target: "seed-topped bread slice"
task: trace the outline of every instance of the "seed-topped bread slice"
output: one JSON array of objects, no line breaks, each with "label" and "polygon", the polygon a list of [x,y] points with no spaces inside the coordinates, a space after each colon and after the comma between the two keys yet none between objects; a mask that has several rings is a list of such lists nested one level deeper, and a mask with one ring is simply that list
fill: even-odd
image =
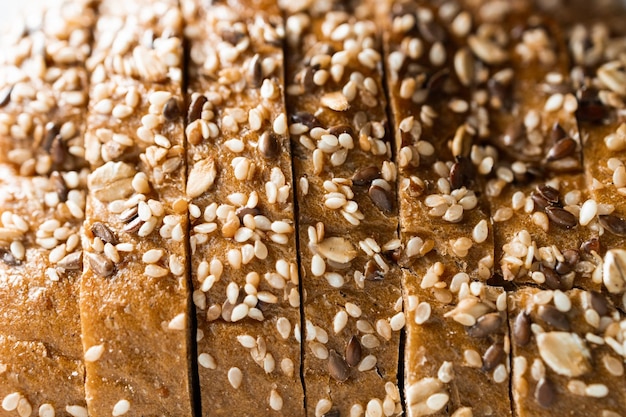
[{"label": "seed-topped bread slice", "polygon": [[605,290],[614,295],[616,304],[622,308],[626,307],[624,276],[618,272],[626,260],[625,244],[626,230],[626,128],[623,118],[624,98],[626,94],[626,85],[621,78],[624,66],[623,53],[625,44],[623,35],[600,23],[592,27],[579,25],[571,30],[569,45],[574,67],[571,72],[577,87],[578,106],[577,117],[583,139],[584,165],[589,196],[580,213],[598,231],[599,239],[594,242],[593,249],[598,257],[602,257],[604,261],[599,263],[594,278]]},{"label": "seed-topped bread slice", "polygon": [[396,415],[402,412],[397,380],[400,331],[404,325],[400,287],[400,270],[393,257],[402,244],[397,236],[396,169],[393,161],[383,85],[380,37],[371,5],[357,2],[311,3],[284,3],[287,13],[287,56],[286,87],[297,194],[302,291],[304,307],[303,366],[307,413],[311,415]]},{"label": "seed-topped bread slice", "polygon": [[187,274],[187,218],[185,148],[182,112],[182,17],[176,1],[128,2],[110,0],[100,3],[93,53],[88,62],[91,79],[89,113],[86,136],[86,157],[92,169],[88,182],[89,192],[83,238],[85,265],[81,288],[81,322],[87,374],[86,391],[90,416],[131,414],[138,415],[192,415],[190,303],[191,297]]},{"label": "seed-topped bread slice", "polygon": [[386,35],[386,60],[390,102],[393,116],[399,178],[400,230],[405,249],[400,263],[415,267],[422,257],[430,252],[433,257],[447,256],[456,258],[464,271],[484,280],[490,279],[493,262],[493,233],[489,216],[489,206],[483,191],[485,179],[480,176],[480,169],[472,164],[475,151],[485,133],[485,112],[476,90],[474,59],[465,39],[471,29],[472,17],[465,11],[458,9],[450,10],[430,5],[401,2],[393,5]]},{"label": "seed-topped bread slice", "polygon": [[490,415],[511,416],[511,404],[509,396],[509,363],[510,345],[507,319],[506,294],[502,288],[490,286],[470,278],[468,274],[460,271],[454,262],[444,260],[411,272],[405,270],[403,279],[407,317],[405,352],[405,396],[407,415],[416,417],[429,415],[444,416]]},{"label": "seed-topped bread slice", "polygon": [[79,169],[85,166],[83,136],[88,96],[88,86],[85,62],[91,51],[91,33],[95,19],[93,4],[87,0],[74,1],[63,1],[42,13],[41,20],[22,22],[18,20],[13,27],[4,30],[1,38],[0,71],[0,162],[16,166],[20,175],[47,175],[54,171],[65,171]]},{"label": "seed-topped bread slice", "polygon": [[496,272],[505,280],[523,284],[536,284],[549,288],[568,289],[575,285],[591,289],[597,287],[591,276],[596,260],[585,245],[597,238],[597,231],[584,220],[578,218],[587,196],[582,168],[582,145],[575,114],[578,105],[568,72],[570,64],[563,32],[549,17],[533,9],[519,10],[514,2],[508,7],[488,9],[489,1],[477,11],[475,34],[467,40],[477,64],[482,68],[482,78],[477,82],[485,103],[487,133],[484,146],[477,150],[476,165],[488,178],[485,190],[491,204],[491,213],[494,223]]},{"label": "seed-topped bread slice", "polygon": [[526,287],[509,295],[509,316],[511,331],[512,361],[512,393],[516,415],[523,416],[533,416],[548,413],[576,416],[596,415],[613,417],[623,414],[626,399],[622,384],[624,372],[624,314],[616,309],[608,298],[600,293],[575,289],[564,292],[559,290],[541,290]]},{"label": "seed-topped bread slice", "polygon": [[86,192],[86,172],[55,172],[49,177],[20,177],[12,167],[0,164],[0,299],[0,400],[5,411],[18,410],[18,414],[31,416],[31,411],[41,408],[54,410],[59,415],[66,415],[66,409],[85,411],[84,372],[79,311],[79,295],[82,267],[82,250],[79,233],[83,222]]},{"label": "seed-topped bread slice", "polygon": [[189,200],[191,261],[197,328],[197,357],[199,381],[199,395],[203,414],[221,416],[285,415],[304,416],[304,391],[301,379],[301,332],[300,299],[291,157],[283,92],[284,61],[282,47],[284,24],[276,3],[268,1],[213,2],[209,7],[203,1],[184,1],[185,31],[190,48],[187,125],[189,175],[187,181],[187,193]]}]

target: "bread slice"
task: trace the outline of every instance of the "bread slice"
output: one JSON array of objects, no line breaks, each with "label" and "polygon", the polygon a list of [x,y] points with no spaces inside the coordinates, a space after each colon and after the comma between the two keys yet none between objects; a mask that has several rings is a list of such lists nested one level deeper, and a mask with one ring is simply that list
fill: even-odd
[{"label": "bread slice", "polygon": [[512,361],[512,389],[515,413],[522,417],[554,412],[574,416],[592,415],[613,416],[622,415],[626,402],[622,383],[624,371],[623,360],[623,313],[616,309],[608,298],[600,293],[574,289],[566,292],[525,288],[509,294],[509,316],[511,331]]},{"label": "bread slice", "polygon": [[[624,166],[626,159],[625,125],[622,120],[624,85],[616,77],[624,63],[618,57],[624,50],[624,37],[603,24],[598,24],[593,27],[579,26],[572,30],[569,43],[572,58],[575,65],[572,71],[578,89],[577,94],[579,102],[577,117],[583,139],[583,147],[586,184],[589,190],[589,200],[585,202],[584,213],[590,224],[596,227],[600,236],[594,247],[598,257],[603,257],[595,277],[609,293],[613,294],[615,303],[622,308],[626,306],[624,296],[626,290],[621,276],[610,271],[623,259],[624,239],[626,235],[626,170]],[[598,271],[603,264],[603,272]]]},{"label": "bread slice", "polygon": [[95,20],[93,6],[90,1],[61,1],[58,7],[45,11],[40,21],[16,22],[14,27],[2,34],[0,61],[0,107],[2,114],[0,121],[0,162],[16,166],[20,175],[47,175],[56,170],[64,171],[80,169],[85,166],[83,137],[87,98],[87,76],[84,65],[90,50],[92,28]]},{"label": "bread slice", "polygon": [[[561,29],[547,16],[530,10],[520,12],[513,8],[503,11],[501,16],[478,14],[476,34],[467,41],[479,64],[484,68],[482,92],[485,96],[489,134],[488,140],[476,155],[475,165],[490,166],[484,173],[489,177],[485,190],[491,204],[491,212],[494,223],[496,271],[504,280],[527,284],[531,283],[554,289],[568,289],[575,285],[590,289],[598,287],[591,275],[598,261],[586,246],[598,237],[597,229],[579,216],[588,195],[584,189],[585,180],[582,169],[582,144],[576,118],[577,103],[569,74],[570,63]],[[495,42],[483,35],[495,26],[501,31]],[[492,50],[491,55],[483,53],[482,47]]]},{"label": "bread slice", "polygon": [[83,237],[86,262],[81,285],[81,323],[86,365],[86,391],[90,416],[109,415],[193,415],[191,388],[191,353],[190,306],[191,294],[187,278],[187,221],[185,146],[182,113],[182,17],[175,1],[123,2],[110,0],[100,3],[93,53],[87,65],[91,73],[90,101],[86,137],[86,157],[92,168]]},{"label": "bread slice", "polygon": [[297,191],[300,255],[305,327],[303,364],[307,412],[311,415],[398,415],[401,409],[397,380],[400,331],[404,325],[400,287],[400,270],[393,258],[401,244],[397,234],[396,169],[393,161],[384,94],[379,32],[373,20],[373,10],[369,4],[353,2],[329,4],[284,3],[287,13],[287,98]]},{"label": "bread slice", "polygon": [[502,288],[490,286],[472,279],[452,262],[445,259],[413,272],[403,270],[403,279],[407,317],[405,351],[405,402],[408,416],[444,416],[489,415],[512,416],[509,394],[509,360],[510,346],[505,293]]},{"label": "bread slice", "polygon": [[36,413],[54,413],[58,416],[88,416],[85,401],[84,382],[85,372],[82,358],[72,358],[51,350],[48,345],[34,340],[28,341],[21,340],[11,336],[0,335],[0,353],[3,359],[0,376],[0,397],[2,401],[2,415],[11,415],[30,416]]},{"label": "bread slice", "polygon": [[486,133],[484,124],[485,110],[475,95],[477,89],[472,55],[465,42],[465,37],[471,28],[471,15],[457,8],[446,14],[443,7],[407,2],[393,4],[386,35],[385,62],[397,153],[401,235],[405,249],[400,262],[415,269],[423,256],[432,251],[433,256],[456,257],[463,270],[483,280],[491,278],[493,262],[493,239],[488,202],[484,197],[485,179],[471,162],[475,147]]},{"label": "bread slice", "polygon": [[301,379],[301,316],[291,158],[283,93],[283,50],[284,23],[275,3],[268,1],[215,2],[208,6],[203,1],[183,1],[186,23],[185,33],[190,47],[187,126],[189,176],[187,182],[191,228],[191,270],[197,329],[198,394],[204,415],[229,416],[275,415],[304,416],[304,391]]},{"label": "bread slice", "polygon": [[0,306],[0,398],[3,402],[3,409],[9,410],[4,401],[15,404],[21,416],[29,409],[36,410],[45,403],[59,414],[64,415],[67,405],[85,410],[84,371],[78,303],[82,265],[82,250],[78,233],[84,219],[86,172],[53,173],[51,177],[20,178],[12,167],[0,165],[0,296],[3,301]]}]

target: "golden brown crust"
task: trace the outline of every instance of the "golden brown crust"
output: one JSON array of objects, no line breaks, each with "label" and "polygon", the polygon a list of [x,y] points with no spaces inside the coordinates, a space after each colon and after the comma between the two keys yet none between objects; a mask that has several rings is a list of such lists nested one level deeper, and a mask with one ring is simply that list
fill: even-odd
[{"label": "golden brown crust", "polygon": [[3,358],[0,367],[0,398],[2,398],[1,416],[27,416],[36,415],[44,411],[48,413],[54,412],[56,416],[88,416],[85,401],[84,382],[85,372],[82,358],[74,358],[66,356],[49,348],[46,344],[35,341],[25,341],[2,335],[0,339],[0,354]]}]

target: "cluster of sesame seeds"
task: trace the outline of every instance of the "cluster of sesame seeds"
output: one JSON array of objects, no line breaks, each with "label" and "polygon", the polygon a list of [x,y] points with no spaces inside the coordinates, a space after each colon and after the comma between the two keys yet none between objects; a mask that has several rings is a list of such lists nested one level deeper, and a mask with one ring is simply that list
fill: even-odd
[{"label": "cluster of sesame seeds", "polygon": [[[107,207],[110,213],[117,216],[122,227],[113,230],[107,224],[100,222],[93,222],[90,227],[90,235],[89,246],[91,250],[87,255],[90,265],[101,276],[110,276],[116,273],[115,266],[121,263],[125,255],[133,253],[140,248],[134,237],[147,238],[154,234],[164,239],[180,243],[185,239],[184,220],[180,214],[174,213],[167,214],[163,203],[140,193],[135,193],[126,200],[115,200],[110,202]],[[185,271],[184,260],[180,254],[172,253],[168,254],[166,250],[158,247],[152,249],[147,248],[141,258],[144,265],[144,276],[152,278],[163,278],[171,274],[179,277],[184,275]],[[135,175],[132,179],[136,179],[140,173]]]},{"label": "cluster of sesame seeds", "polygon": [[2,212],[0,216],[0,221],[1,227],[0,231],[1,241],[8,246],[9,250],[3,253],[3,260],[13,259],[11,263],[16,263],[24,260],[25,254],[25,249],[21,240],[29,230],[29,224],[19,215],[7,210]]},{"label": "cluster of sesame seeds", "polygon": [[26,417],[31,415],[32,411],[32,407],[29,401],[18,392],[13,392],[4,397],[2,404],[2,409],[6,411],[16,411],[20,417]]},{"label": "cluster of sesame seeds", "polygon": [[[400,414],[402,410],[399,391],[395,383],[387,382],[384,388],[385,394],[384,398],[373,398],[369,400],[365,406],[358,403],[353,404],[349,409],[347,415],[351,417],[358,417],[364,415],[368,417],[376,417],[391,416]],[[316,417],[322,417],[334,413],[336,409],[335,404],[329,399],[321,399],[316,403],[314,412]]]},{"label": "cluster of sesame seeds", "polygon": [[62,69],[49,69],[42,77],[46,77],[46,83],[41,82],[40,88],[33,88],[37,83],[27,76],[9,77],[4,81],[6,98],[0,118],[0,133],[5,151],[3,161],[18,166],[21,175],[43,175],[55,170],[77,169],[83,166],[84,151],[81,133],[82,128],[81,119],[76,114],[85,114],[86,94],[85,95],[86,79],[85,72],[77,68]]},{"label": "cluster of sesame seeds", "polygon": [[84,166],[82,131],[82,122],[87,102],[85,60],[90,51],[91,29],[94,19],[93,8],[86,2],[64,2],[57,8],[48,10],[43,19],[35,24],[25,25],[16,24],[14,32],[4,33],[2,39],[3,47],[0,56],[0,93],[2,112],[0,116],[0,141],[3,151],[2,161],[18,167],[21,175],[44,175],[56,170],[71,170]]},{"label": "cluster of sesame seeds", "polygon": [[[181,144],[171,142],[171,138],[167,137],[167,126],[181,115],[179,100],[168,90],[146,90],[143,85],[135,83],[123,84],[117,77],[105,82],[93,86],[91,105],[94,111],[90,116],[90,128],[85,136],[86,158],[93,165],[126,159],[128,153],[134,154],[141,152],[140,158],[152,171],[150,176],[153,182],[159,185],[165,182],[167,177],[181,168],[184,156],[184,149]],[[136,132],[130,133],[119,132],[118,124],[124,122],[137,127]],[[148,192],[144,180],[142,188],[138,182],[135,186],[142,192]],[[142,181],[138,177],[137,182]]]},{"label": "cluster of sesame seeds", "polygon": [[[51,178],[37,177],[20,182],[21,190],[5,189],[7,199],[16,192],[24,193],[32,198],[32,202],[23,201],[24,206],[16,206],[14,210],[4,210],[0,216],[0,238],[3,262],[10,267],[19,266],[28,261],[26,252],[32,248],[47,258],[50,266],[46,269],[45,274],[50,280],[55,281],[68,274],[82,269],[80,238],[76,232],[84,219],[85,193],[85,173],[73,172],[62,173],[55,172]],[[29,204],[44,214],[40,220],[35,213],[29,212]]]},{"label": "cluster of sesame seeds", "polygon": [[[412,368],[406,379],[405,397],[409,413],[416,416],[432,414],[444,408],[462,415],[469,412],[492,412],[491,405],[465,400],[459,401],[453,396],[454,391],[448,384],[458,377],[457,373],[468,374],[460,369],[475,368],[476,372],[489,374],[489,380],[498,385],[490,388],[508,396],[508,383],[509,367],[508,356],[510,347],[506,317],[507,303],[506,292],[471,279],[469,275],[448,264],[436,262],[424,270],[419,288],[415,287],[404,297],[409,330],[408,341],[411,347],[406,352],[408,361],[429,364],[424,368]],[[458,334],[454,329],[462,325],[466,336],[459,336],[452,346],[447,338],[451,333]],[[455,353],[462,350],[462,358],[459,363],[450,359],[451,348]],[[405,282],[411,286],[414,278],[419,281],[419,276],[407,272]],[[421,349],[417,346],[436,346],[436,348]]]},{"label": "cluster of sesame seeds", "polygon": [[[534,384],[534,401],[543,408],[552,408],[564,400],[577,402],[585,398],[605,398],[617,395],[610,380],[623,377],[623,317],[614,308],[606,297],[600,293],[580,290],[560,291],[525,289],[510,298],[514,308],[511,312],[514,387],[525,385],[530,389]],[[564,377],[568,379],[564,390],[556,390],[555,381]],[[581,319],[573,319],[574,315],[580,315]],[[606,403],[607,410],[612,407]],[[535,358],[535,346],[538,353]],[[533,408],[532,404],[525,407]]]},{"label": "cluster of sesame seeds", "polygon": [[92,80],[96,82],[103,81],[107,75],[116,74],[129,78],[136,78],[149,82],[162,82],[168,79],[178,82],[182,82],[181,56],[182,48],[182,38],[176,35],[181,32],[182,20],[181,12],[171,1],[161,1],[146,7],[139,3],[117,8],[113,5],[104,4],[101,8],[95,31],[96,40],[93,52],[87,61],[87,68],[92,74]]}]

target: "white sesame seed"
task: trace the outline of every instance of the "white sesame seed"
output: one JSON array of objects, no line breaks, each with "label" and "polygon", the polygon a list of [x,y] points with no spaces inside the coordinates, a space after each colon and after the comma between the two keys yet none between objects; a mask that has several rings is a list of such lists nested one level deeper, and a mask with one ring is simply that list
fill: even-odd
[{"label": "white sesame seed", "polygon": [[166,268],[159,266],[155,264],[147,264],[144,270],[144,274],[149,277],[156,278],[161,278],[166,276],[169,275],[170,271]]},{"label": "white sesame seed", "polygon": [[317,254],[314,254],[311,260],[311,272],[312,272],[314,276],[323,276],[325,272],[326,267],[326,263],[325,262],[321,256]]},{"label": "white sesame seed", "polygon": [[504,364],[499,364],[495,369],[493,373],[493,377],[495,382],[497,383],[501,383],[506,381],[508,376],[508,372]]},{"label": "white sesame seed", "polygon": [[181,313],[177,315],[168,323],[168,329],[173,330],[185,330],[185,327],[187,323],[186,315],[185,313]]},{"label": "white sesame seed", "polygon": [[380,346],[380,340],[375,335],[371,334],[367,334],[362,336],[361,341],[362,346],[368,349],[374,349]]},{"label": "white sesame seed", "polygon": [[130,410],[130,404],[128,400],[122,399],[116,403],[111,414],[115,417],[119,416],[124,415]]},{"label": "white sesame seed", "polygon": [[550,96],[546,101],[544,107],[544,111],[548,112],[552,112],[557,111],[562,107],[564,101],[564,97],[563,95],[559,93],[555,93]]},{"label": "white sesame seed", "polygon": [[437,42],[432,45],[429,54],[429,58],[433,65],[440,66],[444,64],[446,60],[446,53],[445,48],[441,42]]},{"label": "white sesame seed", "polygon": [[349,302],[345,304],[345,306],[346,312],[351,316],[355,318],[359,318],[361,316],[362,312],[360,308],[355,304],[350,302]]},{"label": "white sesame seed", "polygon": [[438,374],[438,379],[444,383],[449,383],[454,377],[454,368],[452,363],[447,361],[444,361],[440,367],[437,374]]},{"label": "white sesame seed", "polygon": [[291,332],[291,324],[288,319],[284,317],[280,317],[277,321],[276,326],[279,333],[284,340],[287,340]]},{"label": "white sesame seed", "polygon": [[283,112],[274,120],[273,125],[273,129],[276,134],[282,135],[287,133],[288,131],[288,126],[286,116]]},{"label": "white sesame seed", "polygon": [[[597,345],[601,345],[605,344],[605,339],[600,336],[589,332],[585,334],[585,339],[589,342]],[[596,323],[595,328],[599,323],[599,317]]]},{"label": "white sesame seed", "polygon": [[549,228],[549,220],[545,212],[534,212],[532,215],[532,219],[533,223],[542,229],[546,232],[548,232]]},{"label": "white sesame seed", "polygon": [[17,414],[21,417],[30,417],[33,411],[33,408],[25,397],[21,397],[17,405]]},{"label": "white sesame seed", "polygon": [[94,345],[87,349],[84,356],[84,360],[87,362],[94,362],[100,359],[105,350],[103,345]]},{"label": "white sesame seed", "polygon": [[229,369],[228,374],[228,378],[229,382],[233,388],[237,389],[239,388],[241,384],[243,379],[243,375],[242,371],[238,368],[237,367],[233,367]]},{"label": "white sesame seed", "polygon": [[493,221],[496,222],[502,222],[507,221],[511,219],[513,215],[513,211],[511,208],[507,207],[502,207],[498,208],[493,216]]},{"label": "white sesame seed", "polygon": [[293,232],[293,228],[288,222],[284,221],[273,221],[271,225],[271,230],[276,233],[288,234],[292,232]]},{"label": "white sesame seed", "polygon": [[571,308],[571,302],[569,298],[566,294],[559,290],[555,290],[553,296],[554,303],[556,308],[560,311],[565,312],[569,311]]},{"label": "white sesame seed", "polygon": [[236,305],[233,309],[231,315],[231,321],[236,322],[248,316],[249,311],[250,313],[250,308],[247,304],[243,303]]},{"label": "white sesame seed", "polygon": [[394,315],[390,320],[390,324],[392,331],[398,331],[402,329],[404,327],[405,323],[405,316],[403,312],[399,312]]},{"label": "white sesame seed", "polygon": [[227,258],[228,262],[233,269],[240,269],[242,262],[242,257],[241,252],[237,249],[230,249],[227,254]]},{"label": "white sesame seed", "polygon": [[160,249],[151,249],[144,253],[142,257],[142,261],[145,263],[149,263],[152,264],[158,262],[164,255],[164,250]]},{"label": "white sesame seed", "polygon": [[253,337],[249,335],[240,335],[236,337],[238,341],[244,348],[249,349],[255,348],[257,345],[256,339]]},{"label": "white sesame seed", "polygon": [[327,359],[329,355],[328,350],[322,343],[315,341],[309,342],[309,346],[311,350],[315,357],[322,360],[326,360]]},{"label": "white sesame seed", "polygon": [[621,360],[618,359],[607,354],[602,359],[604,366],[611,375],[618,376],[624,376],[624,366]]},{"label": "white sesame seed", "polygon": [[333,321],[333,330],[335,334],[339,333],[344,329],[347,324],[348,320],[348,316],[346,312],[343,310],[339,310],[336,314]]},{"label": "white sesame seed", "polygon": [[442,219],[447,221],[451,223],[455,223],[460,221],[462,219],[463,215],[463,208],[461,205],[457,204],[453,204],[448,208],[447,209],[442,217]]},{"label": "white sesame seed", "polygon": [[5,396],[2,402],[2,408],[6,411],[12,411],[17,409],[19,401],[21,397],[21,394],[17,392],[13,392]]},{"label": "white sesame seed", "polygon": [[243,152],[245,146],[244,145],[243,141],[242,141],[238,139],[230,139],[225,142],[224,145],[227,148],[231,151],[235,153],[239,153]]},{"label": "white sesame seed", "polygon": [[[376,323],[376,333],[377,333],[387,341],[391,339],[391,335],[392,331],[391,326],[387,320],[383,319],[379,319]],[[359,327],[359,323],[363,322],[363,320],[359,320],[357,323],[357,328]],[[366,333],[365,329],[358,329]],[[367,323],[369,326],[369,322],[364,322]]]},{"label": "white sesame seed", "polygon": [[39,417],[55,417],[56,413],[54,408],[51,404],[47,403],[44,403],[39,407],[38,414]]},{"label": "white sesame seed", "polygon": [[427,407],[431,410],[438,411],[442,409],[449,401],[449,397],[447,393],[436,393],[429,396],[426,402]]},{"label": "white sesame seed", "polygon": [[88,417],[88,412],[86,408],[81,406],[75,405],[67,405],[65,409],[67,413],[74,417]]},{"label": "white sesame seed", "polygon": [[576,395],[583,396],[585,395],[586,384],[582,381],[578,380],[570,380],[567,385],[568,390],[572,393]]},{"label": "white sesame seed", "polygon": [[330,286],[334,288],[341,288],[345,283],[345,281],[344,276],[336,272],[328,272],[324,274],[324,277],[327,281]]},{"label": "white sesame seed", "polygon": [[420,325],[426,322],[430,317],[431,311],[431,307],[429,303],[427,302],[421,302],[417,307],[415,312],[415,316],[414,319],[416,323]]},{"label": "white sesame seed", "polygon": [[317,417],[321,417],[329,411],[330,411],[332,407],[332,403],[330,400],[326,399],[321,399],[317,402],[315,410],[315,416]]},{"label": "white sesame seed", "polygon": [[374,398],[369,401],[366,408],[366,414],[364,414],[368,417],[383,417],[383,407],[382,403],[380,399]]},{"label": "white sesame seed", "polygon": [[357,368],[360,372],[364,372],[368,371],[372,369],[376,366],[377,360],[377,358],[373,355],[367,355],[366,357],[362,359]]},{"label": "white sesame seed", "polygon": [[[14,257],[19,260],[23,260],[25,255],[25,250],[24,246],[21,242],[16,240],[16,241],[11,242],[10,247],[11,252]],[[56,263],[54,262],[51,260],[52,263]],[[65,249],[65,246],[62,247]]]},{"label": "white sesame seed", "polygon": [[282,409],[283,405],[283,399],[275,389],[272,389],[270,394],[269,403],[269,404],[272,409],[276,411],[280,411]]},{"label": "white sesame seed", "polygon": [[588,385],[585,389],[585,394],[588,396],[596,398],[602,398],[607,396],[609,392],[609,390],[607,386],[603,384],[597,383],[596,384],[592,384]]},{"label": "white sesame seed", "polygon": [[464,358],[467,365],[471,367],[480,368],[482,365],[482,359],[480,355],[476,350],[470,349],[466,349],[463,353]]},{"label": "white sesame seed", "polygon": [[213,356],[207,353],[201,353],[198,357],[198,361],[199,365],[207,369],[209,369],[213,370],[217,368],[217,365]]}]

